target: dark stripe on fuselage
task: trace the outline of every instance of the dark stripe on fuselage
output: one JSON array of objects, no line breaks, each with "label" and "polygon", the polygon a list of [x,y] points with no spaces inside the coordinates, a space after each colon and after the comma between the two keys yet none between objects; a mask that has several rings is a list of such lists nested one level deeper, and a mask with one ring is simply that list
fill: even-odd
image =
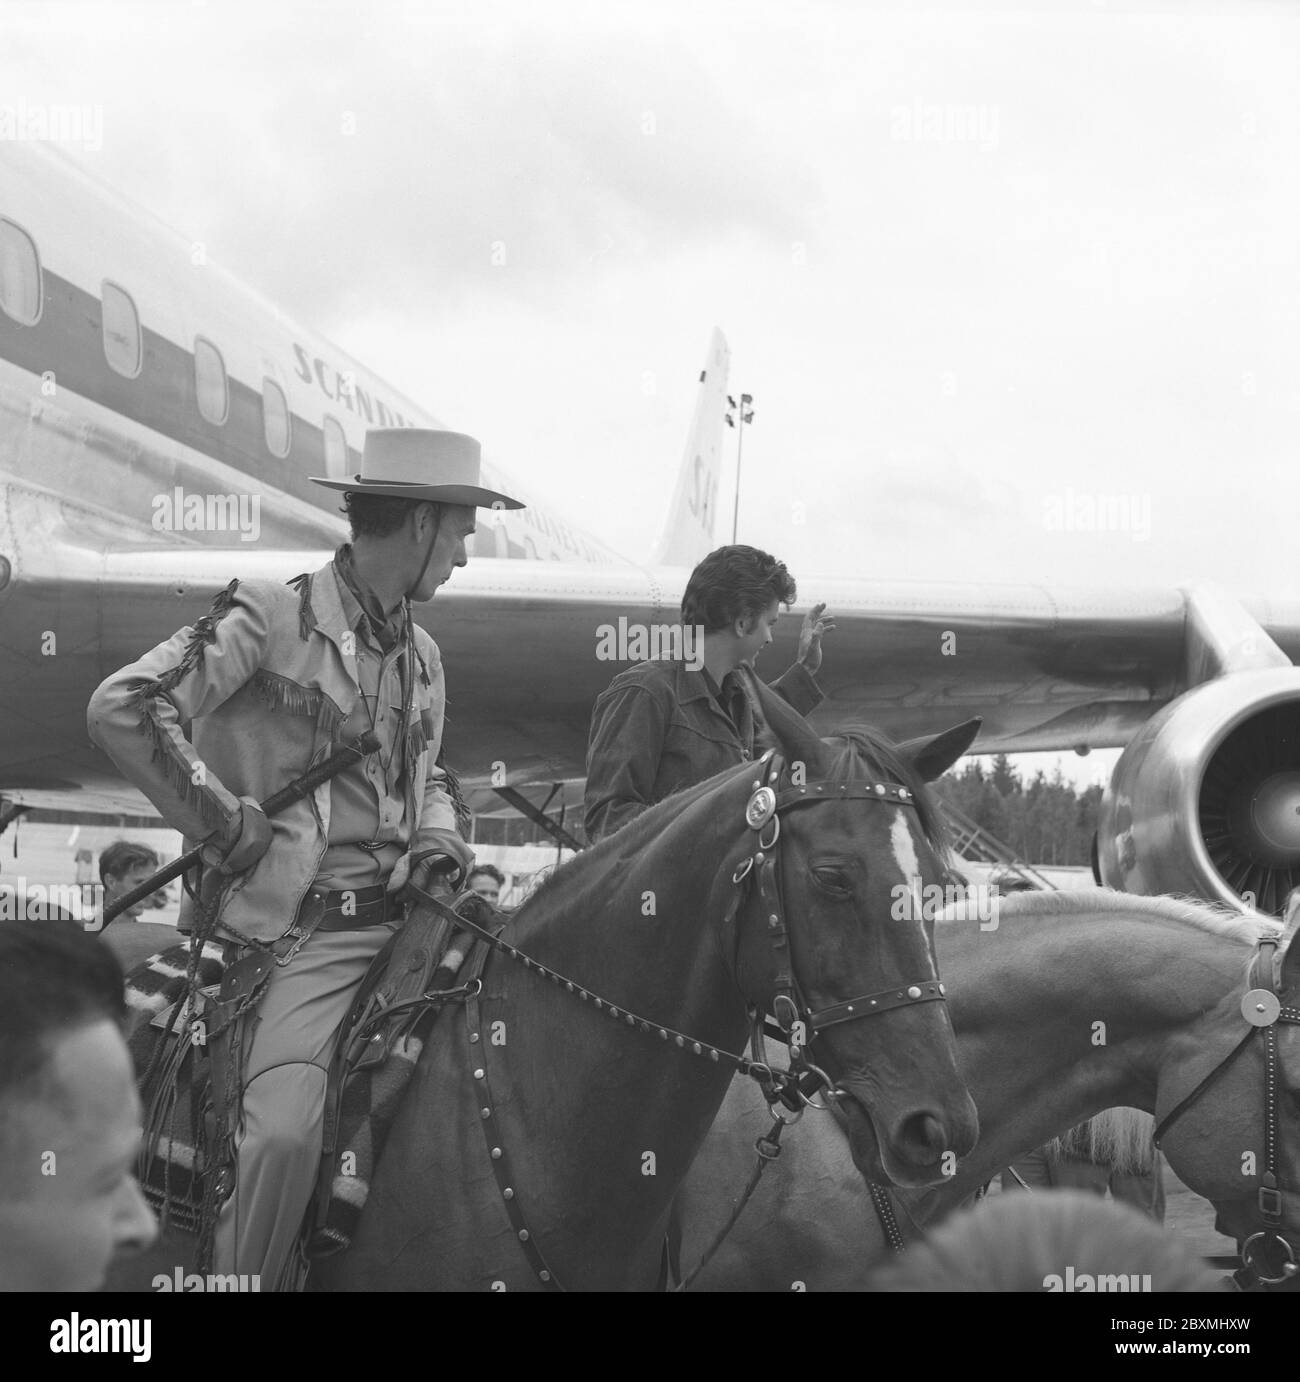
[{"label": "dark stripe on fuselage", "polygon": [[[128,380],[109,366],[103,349],[101,299],[43,269],[44,304],[40,320],[34,326],[20,326],[0,311],[0,357],[38,376],[51,372],[57,388],[70,390],[171,439],[226,464],[255,480],[334,514],[342,498],[311,484],[307,475],[325,472],[323,428],[292,412],[291,449],[286,457],[275,457],[266,446],[261,392],[227,374],[229,405],[225,424],[210,424],[198,411],[193,353],[153,331],[142,321],[142,367],[138,376]],[[360,471],[360,454],[349,446],[348,475]]]},{"label": "dark stripe on fuselage", "polygon": [[[229,405],[225,424],[211,424],[199,413],[193,353],[142,324],[142,368],[135,378],[127,379],[109,366],[103,349],[101,300],[50,271],[42,270],[44,298],[41,319],[33,326],[21,326],[0,311],[0,358],[39,376],[50,370],[58,388],[65,388],[242,473],[253,491],[260,485],[285,492],[336,518],[341,515],[342,495],[311,484],[307,476],[326,472],[323,426],[292,412],[291,452],[281,459],[266,447],[260,382],[256,389],[227,374]],[[518,520],[573,559],[595,563],[611,559],[584,536],[538,508],[527,507]],[[343,385],[336,369],[295,342],[293,368],[300,379],[308,372],[327,399],[331,376],[337,392]],[[379,425],[412,425],[393,407],[354,386],[362,417],[372,408]],[[518,538],[496,554],[518,559],[538,559],[527,538]],[[347,476],[361,471],[361,457],[356,448],[348,446]],[[333,414],[341,422],[345,402]],[[495,482],[485,471],[484,483]]]}]

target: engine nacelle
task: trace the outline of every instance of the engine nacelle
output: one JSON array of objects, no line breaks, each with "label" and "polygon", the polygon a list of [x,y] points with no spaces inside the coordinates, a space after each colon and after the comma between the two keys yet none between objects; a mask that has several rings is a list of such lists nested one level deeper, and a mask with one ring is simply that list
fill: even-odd
[{"label": "engine nacelle", "polygon": [[1184,694],[1147,722],[1121,755],[1103,802],[1098,833],[1098,863],[1104,885],[1141,894],[1185,893],[1238,906],[1242,902],[1279,916],[1287,894],[1300,883],[1300,668],[1277,668],[1226,675]]}]

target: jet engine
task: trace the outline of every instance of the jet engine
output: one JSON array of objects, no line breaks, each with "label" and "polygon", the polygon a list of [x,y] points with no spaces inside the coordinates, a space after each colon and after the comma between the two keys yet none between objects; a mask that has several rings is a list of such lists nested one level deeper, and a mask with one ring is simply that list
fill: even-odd
[{"label": "jet engine", "polygon": [[1238,673],[1210,681],[1181,696],[1147,722],[1121,755],[1102,805],[1098,836],[1098,866],[1105,886],[1142,894],[1183,893],[1279,915],[1288,892],[1300,883],[1300,668],[1288,667]]}]

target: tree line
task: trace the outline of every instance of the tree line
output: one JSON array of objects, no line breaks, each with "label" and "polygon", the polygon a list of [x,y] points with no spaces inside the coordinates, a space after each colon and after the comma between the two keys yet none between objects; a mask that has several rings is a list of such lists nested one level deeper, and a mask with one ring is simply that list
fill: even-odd
[{"label": "tree line", "polygon": [[1050,780],[1041,770],[1027,783],[1004,754],[998,754],[987,767],[985,758],[969,758],[961,769],[950,771],[932,785],[942,801],[954,804],[981,827],[1009,846],[1018,858],[1031,865],[1048,866],[1088,865],[1104,789],[1094,784],[1079,792],[1063,778],[1059,765]]}]

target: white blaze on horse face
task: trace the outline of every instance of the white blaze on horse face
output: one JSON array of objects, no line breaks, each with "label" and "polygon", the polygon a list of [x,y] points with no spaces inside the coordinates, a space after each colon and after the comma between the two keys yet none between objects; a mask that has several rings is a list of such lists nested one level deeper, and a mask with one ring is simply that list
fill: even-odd
[{"label": "white blaze on horse face", "polygon": [[921,907],[921,870],[910,826],[909,812],[896,810],[890,829],[890,839],[894,857],[906,886],[913,895],[912,917],[919,920],[923,914]]}]

